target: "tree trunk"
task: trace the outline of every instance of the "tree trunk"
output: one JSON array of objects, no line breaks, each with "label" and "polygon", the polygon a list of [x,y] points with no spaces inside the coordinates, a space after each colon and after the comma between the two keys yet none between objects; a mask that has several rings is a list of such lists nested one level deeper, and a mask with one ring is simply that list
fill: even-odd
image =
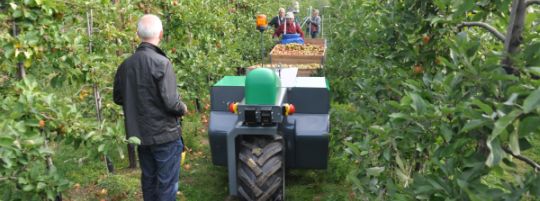
[{"label": "tree trunk", "polygon": [[137,162],[135,150],[135,145],[131,144],[128,144],[127,147],[128,151],[129,167],[130,169],[134,169],[137,168]]},{"label": "tree trunk", "polygon": [[[99,84],[95,83],[93,85],[93,92],[96,108],[96,118],[98,122],[98,129],[100,129],[102,121],[101,106],[101,98],[98,85]],[[87,14],[87,33],[89,38],[88,47],[89,54],[92,54],[93,50],[92,42],[93,26],[93,11],[91,8],[90,10]],[[105,160],[108,172],[110,173],[114,173],[114,166],[111,159],[106,155],[104,155]]]},{"label": "tree trunk", "polygon": [[526,13],[526,4],[524,0],[513,0],[510,19],[510,23],[508,27],[504,45],[505,57],[502,62],[502,66],[508,74],[512,74],[517,75],[519,74],[519,70],[515,67],[513,65],[512,57],[519,51],[519,47],[522,41],[522,34],[524,25],[524,21]]},{"label": "tree trunk", "polygon": [[[17,78],[20,79],[24,79],[26,76],[26,74],[24,66],[22,62],[18,62],[17,65]],[[17,27],[15,19],[13,19],[12,26],[12,35],[15,39],[18,36],[19,30],[17,30]]]}]

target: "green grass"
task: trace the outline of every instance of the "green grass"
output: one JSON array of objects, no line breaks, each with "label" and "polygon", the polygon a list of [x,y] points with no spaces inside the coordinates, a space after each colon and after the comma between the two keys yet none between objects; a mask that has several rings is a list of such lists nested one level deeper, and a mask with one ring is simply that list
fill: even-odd
[{"label": "green grass", "polygon": [[523,152],[522,154],[533,160],[533,161],[540,162],[540,136],[535,136],[531,141],[532,148]]},{"label": "green grass", "polygon": [[345,185],[338,182],[327,182],[333,179],[327,175],[332,175],[331,170],[292,170],[287,174],[286,181],[287,186],[286,191],[287,200],[295,200],[299,201],[306,200],[312,200],[339,201],[346,200],[347,193],[348,193],[347,189],[350,189]]},{"label": "green grass", "polygon": [[[140,171],[127,169],[128,163],[128,158],[121,159],[118,155],[110,155],[114,163],[117,172],[113,175],[107,174],[104,162],[98,158],[84,158],[80,160],[85,154],[85,147],[76,150],[72,147],[58,145],[54,161],[57,167],[73,184],[71,189],[64,193],[64,200],[141,200],[140,185]],[[180,194],[177,200],[198,201],[228,200],[227,168],[212,165],[206,130],[206,126],[200,122],[200,115],[191,115],[185,119],[183,131],[184,139],[189,151],[181,171],[180,182]],[[286,192],[287,200],[295,201],[314,200],[326,200],[331,201],[336,200],[346,200],[350,188],[343,180],[348,162],[336,157],[331,157],[328,170],[294,170],[288,171],[286,179]],[[100,194],[103,189],[107,191],[106,195]],[[75,184],[80,184],[79,189]]]}]

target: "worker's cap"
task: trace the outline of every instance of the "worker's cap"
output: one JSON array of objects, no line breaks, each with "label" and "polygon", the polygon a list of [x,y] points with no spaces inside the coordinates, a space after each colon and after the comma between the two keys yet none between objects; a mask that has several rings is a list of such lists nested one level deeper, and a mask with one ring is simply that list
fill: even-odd
[{"label": "worker's cap", "polygon": [[285,18],[290,19],[294,19],[294,14],[291,12],[287,12]]}]

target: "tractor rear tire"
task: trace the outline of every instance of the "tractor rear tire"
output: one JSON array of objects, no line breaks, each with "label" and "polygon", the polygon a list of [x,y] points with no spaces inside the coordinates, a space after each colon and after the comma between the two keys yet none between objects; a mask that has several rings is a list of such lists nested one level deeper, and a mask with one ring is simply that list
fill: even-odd
[{"label": "tractor rear tire", "polygon": [[284,185],[285,181],[284,170],[284,148],[282,138],[278,136],[245,136],[239,143],[239,150],[237,160],[238,196],[241,200],[252,201],[280,201],[284,200]]}]

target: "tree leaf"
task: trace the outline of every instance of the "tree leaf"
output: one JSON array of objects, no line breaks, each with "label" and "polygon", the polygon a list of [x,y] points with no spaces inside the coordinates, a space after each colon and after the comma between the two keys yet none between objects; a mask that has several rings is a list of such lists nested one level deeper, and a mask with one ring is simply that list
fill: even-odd
[{"label": "tree leaf", "polygon": [[388,116],[392,119],[404,119],[408,118],[408,115],[407,115],[403,113],[393,113]]},{"label": "tree leaf", "polygon": [[39,190],[44,189],[47,185],[46,184],[42,182],[38,182],[37,187],[36,186],[37,190]]},{"label": "tree leaf", "polygon": [[532,186],[531,184],[530,190],[531,194],[537,197],[539,197],[540,195],[540,176],[536,176],[536,179],[535,177],[532,183],[531,181]]},{"label": "tree leaf", "polygon": [[140,139],[137,137],[133,136],[129,138],[128,139],[128,143],[131,144],[140,145],[141,143]]},{"label": "tree leaf", "polygon": [[1,136],[0,139],[0,147],[4,148],[12,146],[14,143],[14,141],[13,137],[9,136]]},{"label": "tree leaf", "polygon": [[411,106],[417,113],[421,114],[425,112],[426,110],[426,102],[422,97],[415,93],[409,93],[409,95],[411,98],[413,102],[412,102]]},{"label": "tree leaf", "polygon": [[513,110],[512,112],[499,119],[495,122],[495,126],[491,134],[490,139],[492,140],[494,139],[505,130],[507,126],[511,124],[518,116],[522,114],[522,112],[518,110]]},{"label": "tree leaf", "polygon": [[400,169],[395,169],[395,172],[399,179],[403,182],[405,187],[408,186],[409,180],[410,180],[410,176],[405,173],[404,170]]},{"label": "tree leaf", "polygon": [[18,6],[16,6],[18,5],[14,3],[10,3],[10,7],[14,10],[16,10]]},{"label": "tree leaf", "polygon": [[525,69],[531,73],[535,74],[536,75],[540,75],[540,67],[529,67]]},{"label": "tree leaf", "polygon": [[455,12],[457,13],[464,14],[464,12],[468,11],[474,8],[475,2],[477,1],[464,0],[462,1],[460,2],[462,2],[459,6],[457,11]]},{"label": "tree leaf", "polygon": [[513,154],[518,155],[520,155],[519,137],[519,125],[520,123],[518,119],[514,124],[514,129],[512,133],[510,135],[509,143],[509,147]]},{"label": "tree leaf", "polygon": [[484,103],[480,100],[478,99],[474,99],[472,102],[472,103],[480,108],[483,112],[487,114],[491,114],[493,113],[493,109],[488,105]]},{"label": "tree leaf", "polygon": [[388,146],[384,149],[383,154],[383,156],[386,161],[389,161],[390,159],[390,146]]},{"label": "tree leaf", "polygon": [[472,130],[480,127],[484,125],[485,124],[485,120],[478,119],[475,119],[468,121],[465,125],[460,131],[460,133],[465,133]]},{"label": "tree leaf", "polygon": [[12,55],[13,57],[15,50],[15,49],[11,46],[4,46],[4,57],[7,58],[11,58]]},{"label": "tree leaf", "polygon": [[519,138],[519,145],[521,149],[522,150],[524,151],[529,149],[533,147],[532,146],[530,142],[525,138]]},{"label": "tree leaf", "polygon": [[401,170],[405,170],[405,167],[401,158],[400,157],[399,151],[397,154],[396,152],[396,156],[395,158],[396,162],[398,165],[398,166]]},{"label": "tree leaf", "polygon": [[430,185],[431,184],[435,189],[440,190],[444,190],[444,187],[439,183],[435,180],[430,178],[427,178],[427,183],[428,181]]},{"label": "tree leaf", "polygon": [[105,147],[105,144],[100,144],[98,147],[98,152],[103,152]]},{"label": "tree leaf", "polygon": [[523,109],[524,113],[528,113],[535,109],[539,106],[540,102],[540,87],[539,87],[528,96],[525,100],[523,105]]},{"label": "tree leaf", "polygon": [[440,131],[444,138],[446,142],[450,142],[454,133],[446,124],[444,124],[440,126]]},{"label": "tree leaf", "polygon": [[446,3],[448,2],[439,0],[434,0],[433,2],[439,9],[440,10],[445,10],[448,5]]},{"label": "tree leaf", "polygon": [[511,97],[505,102],[502,104],[507,105],[511,106],[514,105],[517,98],[518,98],[518,94],[516,93],[512,93]]},{"label": "tree leaf", "polygon": [[504,154],[498,138],[492,140],[489,140],[487,143],[488,149],[489,147],[490,152],[487,159],[485,163],[487,166],[492,167],[498,165],[501,161],[503,157],[503,153]]},{"label": "tree leaf", "polygon": [[32,60],[30,59],[25,59],[23,63],[24,67],[29,68],[32,64]]},{"label": "tree leaf", "polygon": [[538,116],[529,116],[524,118],[523,118],[519,124],[519,135],[520,137],[524,137],[534,133],[538,133],[538,132],[540,129],[540,124],[537,122],[540,122],[540,117]]},{"label": "tree leaf", "polygon": [[33,185],[29,184],[24,186],[23,187],[23,191],[27,191],[26,192],[30,191],[34,189]]},{"label": "tree leaf", "polygon": [[385,130],[384,127],[377,125],[373,125],[371,126],[367,129],[370,129],[368,130],[374,133],[382,135],[383,134],[385,134]]},{"label": "tree leaf", "polygon": [[374,167],[366,169],[366,174],[369,176],[377,176],[385,170],[385,167]]}]

